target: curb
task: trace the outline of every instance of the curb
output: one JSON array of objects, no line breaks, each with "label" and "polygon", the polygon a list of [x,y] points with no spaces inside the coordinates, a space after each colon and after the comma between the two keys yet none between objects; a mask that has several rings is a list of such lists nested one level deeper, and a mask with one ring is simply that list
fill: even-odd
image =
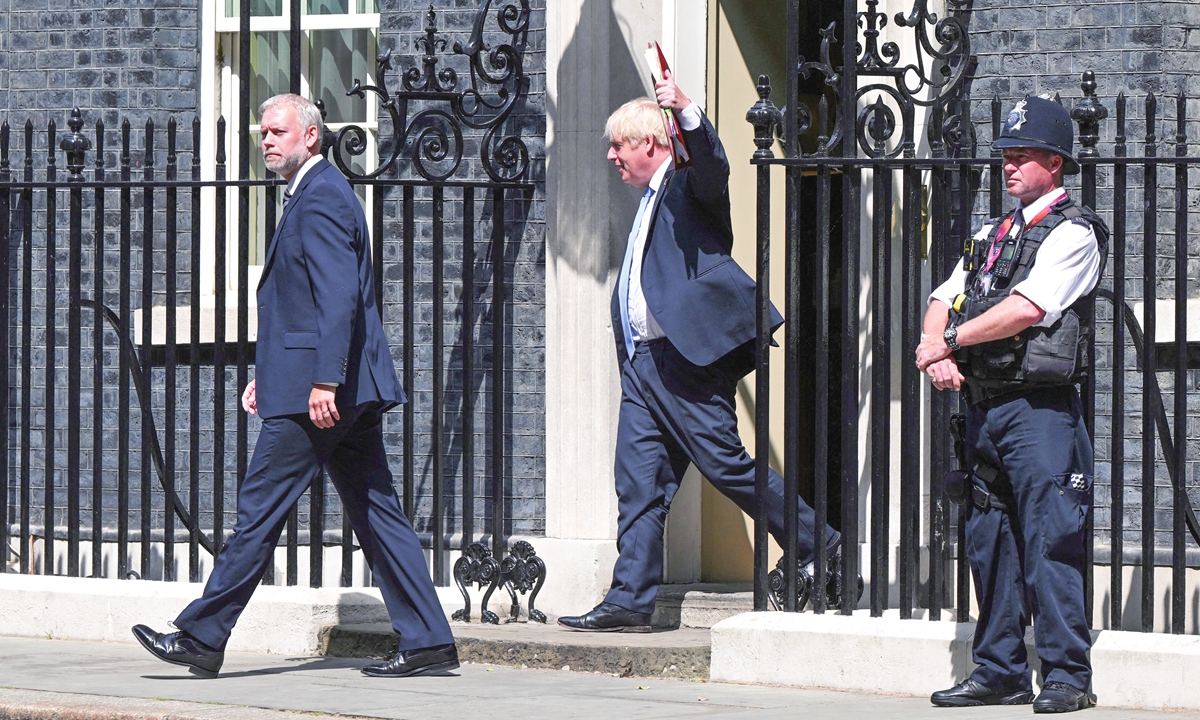
[{"label": "curb", "polygon": [[[712,644],[708,630],[681,630],[641,634],[579,633],[528,623],[515,623],[497,626],[457,623],[452,625],[461,661],[473,663],[611,674],[623,677],[708,678]],[[320,630],[319,653],[332,657],[388,657],[396,652],[397,636],[386,622],[329,626]]]}]

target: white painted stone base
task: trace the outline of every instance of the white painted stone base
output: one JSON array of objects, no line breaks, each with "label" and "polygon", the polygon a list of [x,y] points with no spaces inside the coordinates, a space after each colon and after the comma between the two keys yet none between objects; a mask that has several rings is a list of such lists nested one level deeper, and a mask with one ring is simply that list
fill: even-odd
[{"label": "white painted stone base", "polygon": [[965,676],[970,666],[970,645],[974,625],[853,616],[847,617],[830,614],[763,612],[742,614],[713,625],[710,679],[716,681],[813,687],[920,695],[951,686]]},{"label": "white painted stone base", "polygon": [[[900,620],[894,611],[882,618],[871,618],[864,610],[851,617],[829,614],[761,612],[738,615],[713,626],[710,680],[904,694],[922,696],[957,684],[975,668],[970,653],[975,624],[948,621]],[[1169,709],[1200,709],[1200,685],[1193,681],[1200,676],[1200,637],[1095,630],[1092,652],[1093,692],[1099,704],[1111,707],[1139,707]],[[1035,674],[1038,669],[1030,631],[1026,639]]]},{"label": "white painted stone base", "polygon": [[[0,574],[0,635],[100,641],[134,642],[129,628],[140,622],[163,632],[171,630],[168,623],[202,591],[201,584]],[[239,620],[228,645],[229,650],[305,655],[316,654],[319,632],[325,625],[389,621],[378,588],[313,589],[301,587],[259,586]],[[438,588],[444,609],[451,611],[461,604],[461,597],[455,588]]]},{"label": "white painted stone base", "polygon": [[[533,544],[538,556],[544,560],[548,569],[546,583],[537,598],[535,607],[550,616],[575,615],[588,611],[601,601],[611,585],[612,572],[617,556],[615,539],[587,540],[541,537],[527,538]],[[527,601],[527,596],[521,596],[522,607]]]}]

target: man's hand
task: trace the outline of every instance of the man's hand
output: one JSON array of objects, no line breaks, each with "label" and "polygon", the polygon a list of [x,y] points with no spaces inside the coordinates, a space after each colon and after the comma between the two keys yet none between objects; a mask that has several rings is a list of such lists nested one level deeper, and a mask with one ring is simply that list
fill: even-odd
[{"label": "man's hand", "polygon": [[921,341],[916,350],[916,362],[918,369],[922,372],[926,372],[931,365],[950,357],[952,351],[941,334],[930,333],[923,335]]},{"label": "man's hand", "polygon": [[257,415],[256,390],[256,380],[251,380],[246,387],[241,400],[244,411],[251,415]]},{"label": "man's hand", "polygon": [[956,361],[951,357],[929,365],[924,372],[930,377],[935,388],[939,390],[960,390],[964,377],[959,371]]},{"label": "man's hand", "polygon": [[663,79],[655,83],[656,98],[660,107],[665,109],[670,108],[681,112],[693,102],[676,86],[671,70],[665,70]]},{"label": "man's hand", "polygon": [[335,402],[336,396],[336,387],[319,384],[314,384],[309,398],[309,413],[311,421],[319,428],[324,429],[331,428],[340,418]]}]

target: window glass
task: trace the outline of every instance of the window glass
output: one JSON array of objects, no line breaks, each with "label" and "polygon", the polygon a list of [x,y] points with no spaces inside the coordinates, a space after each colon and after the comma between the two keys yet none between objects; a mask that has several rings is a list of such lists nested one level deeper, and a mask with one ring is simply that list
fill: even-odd
[{"label": "window glass", "polygon": [[[283,0],[249,0],[251,17],[278,17],[282,15],[283,9]],[[240,18],[241,9],[240,0],[225,0],[225,18]]]},{"label": "window glass", "polygon": [[290,87],[289,73],[290,63],[290,36],[284,32],[262,33],[251,33],[251,58],[252,68],[250,94],[251,124],[259,123],[258,108],[263,101],[277,94],[288,92]]},{"label": "window glass", "polygon": [[366,29],[343,29],[339,30],[315,30],[310,33],[309,78],[311,98],[324,101],[327,112],[326,121],[330,123],[364,122],[367,112],[365,99],[346,95],[346,91],[357,77],[364,85],[370,81],[368,57],[373,60],[376,54],[374,33]]},{"label": "window glass", "polygon": [[307,0],[307,14],[317,15],[318,14],[349,14],[350,0]]}]

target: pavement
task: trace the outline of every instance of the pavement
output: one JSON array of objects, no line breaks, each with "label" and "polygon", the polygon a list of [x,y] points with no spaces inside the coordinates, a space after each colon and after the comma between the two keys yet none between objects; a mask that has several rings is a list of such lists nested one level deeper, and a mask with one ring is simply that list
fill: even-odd
[{"label": "pavement", "polygon": [[[197,679],[179,667],[162,663],[134,644],[0,637],[0,720],[277,720],[328,717],[469,720],[477,718],[646,720],[656,718],[712,717],[763,720],[827,720],[851,718],[993,720],[1031,717],[1030,707],[943,709],[930,707],[927,698],[712,683],[698,679],[623,677],[603,673],[525,668],[487,662],[469,663],[450,675],[396,680],[364,677],[359,671],[363,659],[229,653],[219,679]],[[1152,718],[1200,718],[1200,714],[1099,708],[1080,716],[1086,720],[1142,720]]]}]

